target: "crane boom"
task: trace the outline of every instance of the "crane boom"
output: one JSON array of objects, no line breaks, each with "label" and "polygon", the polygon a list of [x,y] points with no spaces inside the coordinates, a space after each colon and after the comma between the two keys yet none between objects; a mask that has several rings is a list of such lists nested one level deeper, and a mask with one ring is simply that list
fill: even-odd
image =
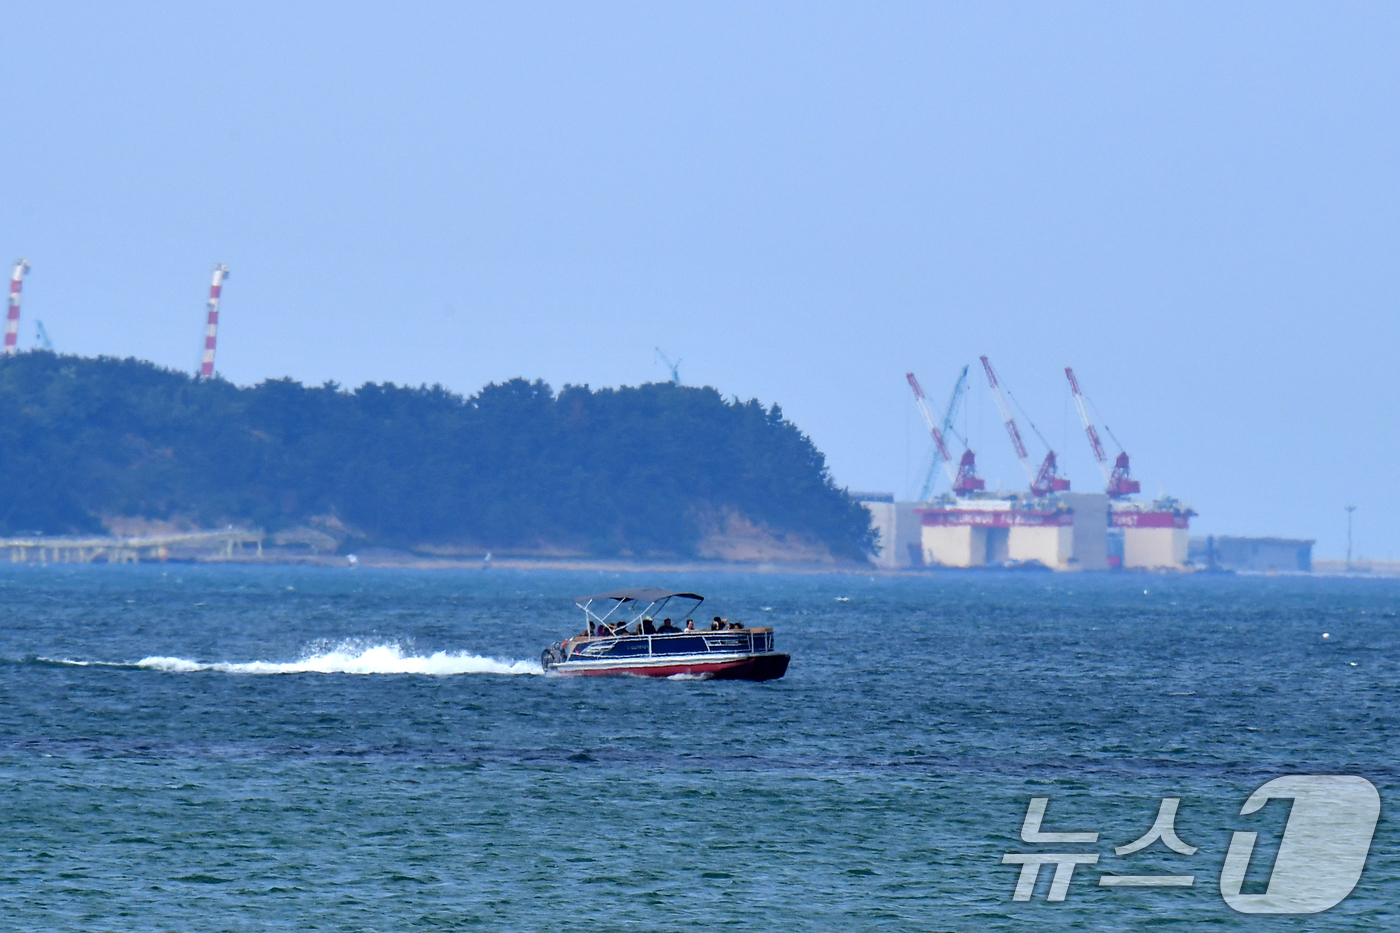
[{"label": "crane boom", "polygon": [[982,356],[980,359],[986,374],[1000,413],[1013,445],[1014,451],[1033,488],[1036,482],[1036,475],[1031,467],[1028,454],[999,382],[987,356]]},{"label": "crane boom", "polygon": [[1088,412],[1085,401],[1076,378],[1071,367],[1066,367],[1065,372],[1069,382],[1074,402],[1090,444],[1093,454],[1106,483],[1110,480],[1110,471],[1107,466],[1107,458],[1097,432]]},{"label": "crane boom", "polygon": [[673,362],[658,346],[655,349],[658,356],[665,366],[669,369],[671,376],[670,380],[673,384],[680,385],[678,368],[682,360],[678,359]]},{"label": "crane boom", "polygon": [[985,482],[976,476],[975,455],[971,450],[965,450],[955,469],[944,437],[953,431],[953,426],[967,387],[968,366],[964,366],[956,381],[940,427],[934,420],[925,395],[914,374],[907,372],[906,377],[914,393],[916,404],[928,427],[935,446],[935,453],[920,494],[920,501],[928,501],[931,497],[938,466],[942,466],[951,481],[953,494],[960,496],[985,488]]},{"label": "crane boom", "polygon": [[8,310],[3,352],[5,356],[15,355],[18,351],[17,347],[22,285],[23,279],[30,267],[29,261],[20,258],[14,266],[10,287]]},{"label": "crane boom", "polygon": [[[1140,482],[1131,478],[1129,457],[1119,444],[1119,452],[1111,469],[1107,465],[1107,458],[1089,413],[1085,397],[1081,391],[1076,377],[1071,367],[1066,367],[1065,371],[1079,413],[1096,460],[1105,480],[1107,495],[1113,499],[1121,499],[1140,492]],[[1117,444],[1117,440],[1105,424],[1105,429]]]},{"label": "crane boom", "polygon": [[987,357],[982,355],[981,360],[1018,458],[1030,482],[1030,491],[1033,496],[1041,497],[1053,492],[1068,491],[1071,482],[1057,475],[1057,464],[1055,451],[1049,445],[1033,423],[1028,422],[1047,449],[1047,453],[1038,470],[1033,473],[1027,452],[999,381]]},{"label": "crane boom", "polygon": [[[956,477],[952,467],[952,459],[945,442],[942,431],[936,423],[929,408],[926,397],[914,373],[910,372],[905,375],[914,394],[917,407],[925,421],[936,448],[936,458],[941,461],[951,480],[955,481]],[[926,500],[932,483],[926,480],[922,497]]]},{"label": "crane boom", "polygon": [[969,366],[964,365],[950,395],[949,400],[941,426],[941,431],[945,436],[951,433],[955,433],[953,429],[957,415],[967,388]]}]

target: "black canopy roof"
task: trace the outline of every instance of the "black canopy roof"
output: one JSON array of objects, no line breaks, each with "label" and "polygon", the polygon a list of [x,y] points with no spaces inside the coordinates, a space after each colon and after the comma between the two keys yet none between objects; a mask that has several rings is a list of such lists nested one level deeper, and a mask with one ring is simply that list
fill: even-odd
[{"label": "black canopy roof", "polygon": [[670,597],[678,597],[701,600],[705,597],[693,593],[675,592],[669,590],[657,588],[631,588],[617,590],[599,594],[577,597],[574,601],[580,605],[595,600],[602,600],[611,599],[619,602],[634,601],[649,603]]}]

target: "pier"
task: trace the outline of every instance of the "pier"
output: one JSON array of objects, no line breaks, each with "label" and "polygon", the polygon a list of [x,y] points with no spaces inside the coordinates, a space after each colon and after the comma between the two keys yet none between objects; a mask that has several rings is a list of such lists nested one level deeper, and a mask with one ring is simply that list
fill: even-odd
[{"label": "pier", "polygon": [[10,563],[91,563],[97,561],[112,563],[137,563],[143,560],[162,561],[169,559],[208,561],[235,560],[248,554],[245,548],[256,547],[256,557],[262,557],[264,534],[261,530],[229,529],[220,531],[205,531],[136,537],[100,536],[50,536],[40,535],[0,538],[0,553],[8,551]]}]

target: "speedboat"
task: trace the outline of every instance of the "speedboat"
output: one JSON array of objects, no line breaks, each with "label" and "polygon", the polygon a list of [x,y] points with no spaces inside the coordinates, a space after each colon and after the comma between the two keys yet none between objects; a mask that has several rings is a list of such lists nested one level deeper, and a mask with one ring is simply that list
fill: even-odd
[{"label": "speedboat", "polygon": [[625,674],[656,677],[683,675],[704,678],[761,681],[781,678],[785,674],[791,655],[774,651],[773,629],[733,626],[688,630],[680,626],[658,628],[655,619],[663,617],[674,599],[685,612],[672,612],[677,619],[693,619],[704,596],[652,588],[633,588],[580,597],[574,602],[584,612],[585,632],[545,648],[540,661],[545,671],[565,675],[608,675]]}]

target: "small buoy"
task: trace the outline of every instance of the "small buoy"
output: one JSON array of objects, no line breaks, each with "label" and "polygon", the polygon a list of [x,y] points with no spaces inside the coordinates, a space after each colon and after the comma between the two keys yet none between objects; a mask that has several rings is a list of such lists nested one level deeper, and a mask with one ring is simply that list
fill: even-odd
[{"label": "small buoy", "polygon": [[1331,636],[1330,635],[1329,633],[1323,633],[1322,636],[1323,639],[1327,639]]},{"label": "small buoy", "polygon": [[1356,667],[1357,665],[1358,667],[1357,662],[1350,662],[1350,666]]}]

